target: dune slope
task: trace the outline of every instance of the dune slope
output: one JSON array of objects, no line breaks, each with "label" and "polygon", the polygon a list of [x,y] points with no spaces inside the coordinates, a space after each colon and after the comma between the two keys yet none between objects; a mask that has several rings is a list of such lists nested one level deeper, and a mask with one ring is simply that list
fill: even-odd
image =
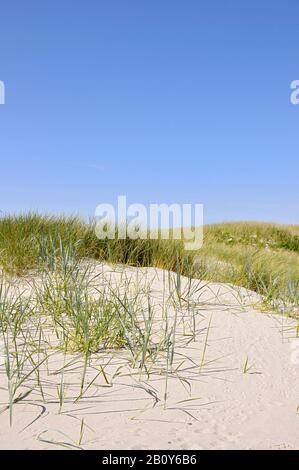
[{"label": "dune slope", "polygon": [[[64,355],[60,350],[49,350],[49,360],[39,368],[44,395],[42,399],[35,375],[30,377],[20,392],[26,395],[13,406],[13,423],[10,428],[7,401],[7,383],[4,371],[5,360],[3,342],[1,342],[0,409],[0,448],[5,449],[48,449],[63,448],[102,449],[299,449],[299,417],[297,410],[299,403],[299,366],[296,362],[295,348],[299,349],[295,321],[259,311],[259,297],[255,293],[228,285],[193,281],[194,286],[187,302],[192,302],[196,325],[194,338],[188,333],[191,328],[186,305],[182,300],[176,303],[170,295],[165,302],[165,291],[170,292],[171,279],[165,271],[152,268],[124,268],[94,263],[94,272],[101,274],[101,280],[116,285],[126,278],[133,290],[137,281],[148,288],[145,297],[150,296],[155,307],[156,335],[162,327],[161,318],[166,304],[170,319],[177,315],[176,345],[172,369],[168,372],[163,354],[143,372],[133,366],[128,350],[109,350],[96,352],[91,356],[84,380],[84,393],[79,400],[84,361],[80,353]],[[190,291],[189,279],[181,278],[181,292]],[[22,280],[24,291],[32,289],[29,281]],[[63,392],[62,406],[59,402],[59,390]]]}]

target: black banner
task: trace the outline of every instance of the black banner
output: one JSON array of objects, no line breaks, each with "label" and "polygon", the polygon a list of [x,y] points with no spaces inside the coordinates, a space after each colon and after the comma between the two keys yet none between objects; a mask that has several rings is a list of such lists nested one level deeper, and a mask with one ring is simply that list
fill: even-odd
[{"label": "black banner", "polygon": [[289,464],[298,465],[299,451],[168,451],[106,451],[100,450],[98,451],[0,451],[1,463],[10,465],[19,461],[24,465],[44,464],[48,465],[55,464],[62,464],[74,468],[84,465],[92,464],[103,469],[112,466],[119,466],[125,469],[149,468],[162,465],[163,466],[169,465],[173,467],[182,466],[207,467],[212,463],[227,464],[238,467],[244,463],[249,464],[254,464],[258,463],[267,464],[271,463],[284,465]]}]

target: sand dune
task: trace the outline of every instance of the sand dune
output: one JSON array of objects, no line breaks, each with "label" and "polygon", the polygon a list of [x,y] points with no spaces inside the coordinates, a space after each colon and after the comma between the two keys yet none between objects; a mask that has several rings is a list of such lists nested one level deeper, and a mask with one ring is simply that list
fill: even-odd
[{"label": "sand dune", "polygon": [[[129,352],[125,350],[94,353],[86,374],[84,396],[77,401],[82,378],[83,358],[78,354],[64,356],[60,351],[51,350],[47,367],[44,363],[40,368],[44,394],[44,401],[31,376],[32,391],[27,387],[28,395],[13,406],[13,427],[9,426],[9,417],[3,354],[1,359],[0,396],[0,448],[5,449],[47,449],[68,448],[103,449],[299,449],[299,416],[296,411],[299,404],[299,366],[292,358],[297,323],[293,320],[259,311],[259,297],[255,293],[223,284],[200,283],[194,280],[192,300],[196,313],[196,338],[188,336],[188,320],[184,319],[185,304],[179,307],[177,342],[172,372],[166,378],[164,357],[149,367],[149,376],[132,367]],[[165,290],[169,291],[171,280],[163,270],[114,267],[95,263],[94,270],[102,275],[104,282],[118,284],[125,276],[133,290],[136,280],[148,288],[148,293],[155,302],[155,318],[158,335],[162,307],[165,302]],[[64,400],[60,413],[57,389],[60,384],[63,367]],[[187,287],[189,280],[182,277],[182,292]],[[168,299],[168,308],[174,315],[174,307]],[[23,280],[24,286],[30,292],[30,283]]]}]

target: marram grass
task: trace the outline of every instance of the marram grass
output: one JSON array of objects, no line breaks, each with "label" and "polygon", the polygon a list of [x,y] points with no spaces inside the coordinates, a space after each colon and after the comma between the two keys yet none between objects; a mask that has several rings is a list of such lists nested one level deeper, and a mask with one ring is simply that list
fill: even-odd
[{"label": "marram grass", "polygon": [[299,225],[282,225],[251,222],[228,223],[206,226],[204,230],[204,244],[202,250],[185,253],[183,242],[175,240],[139,240],[117,240],[99,240],[96,236],[93,222],[87,223],[76,217],[53,217],[31,213],[23,215],[0,217],[0,267],[10,274],[21,275],[31,270],[38,269],[45,263],[54,263],[61,245],[71,247],[78,259],[90,258],[115,264],[123,264],[144,267],[151,266],[176,271],[179,264],[181,274],[211,281],[231,283],[251,289],[259,293],[269,300],[278,299],[299,305]]},{"label": "marram grass", "polygon": [[72,246],[76,249],[76,257],[81,258],[92,258],[113,263],[119,263],[137,266],[154,266],[174,270],[176,265],[178,255],[183,264],[185,258],[183,242],[171,240],[133,240],[129,239],[123,240],[114,239],[100,240],[96,237],[94,222],[87,223],[76,217],[52,217],[33,214],[16,216],[7,216],[0,218],[0,267],[11,274],[21,275],[30,270],[39,267],[49,250],[53,251],[53,247],[59,250],[59,245]]}]

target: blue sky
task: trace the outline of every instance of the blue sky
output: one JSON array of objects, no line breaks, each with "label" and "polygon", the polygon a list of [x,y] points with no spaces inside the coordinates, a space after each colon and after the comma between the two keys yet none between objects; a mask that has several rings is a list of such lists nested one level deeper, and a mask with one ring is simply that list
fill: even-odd
[{"label": "blue sky", "polygon": [[299,223],[299,106],[290,105],[290,82],[299,78],[299,0],[271,1],[216,0],[212,2],[196,0],[87,0],[13,1],[0,3],[0,78],[6,85],[6,104],[0,107],[0,153],[1,165],[0,210],[7,212],[38,210],[43,212],[93,215],[97,203],[115,202],[117,195],[127,194],[129,203],[204,203],[206,222],[247,219]]}]

